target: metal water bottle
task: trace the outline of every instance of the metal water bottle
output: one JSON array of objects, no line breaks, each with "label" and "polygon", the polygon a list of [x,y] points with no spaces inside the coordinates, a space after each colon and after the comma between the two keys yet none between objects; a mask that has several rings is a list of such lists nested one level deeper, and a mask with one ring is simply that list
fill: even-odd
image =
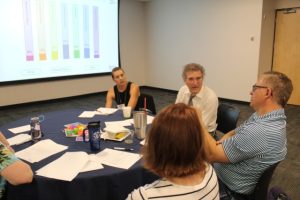
[{"label": "metal water bottle", "polygon": [[32,117],[30,121],[30,126],[31,130],[30,131],[31,137],[33,142],[37,142],[42,136],[41,128],[40,124],[40,120],[39,117]]}]

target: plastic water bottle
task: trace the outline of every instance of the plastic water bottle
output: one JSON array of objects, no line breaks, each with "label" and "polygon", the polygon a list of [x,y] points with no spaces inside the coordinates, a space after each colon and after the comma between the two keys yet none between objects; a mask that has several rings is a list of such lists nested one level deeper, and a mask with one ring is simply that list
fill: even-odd
[{"label": "plastic water bottle", "polygon": [[33,142],[36,142],[41,139],[42,135],[40,123],[40,118],[38,117],[32,117],[30,121],[30,129],[31,127],[30,134]]}]

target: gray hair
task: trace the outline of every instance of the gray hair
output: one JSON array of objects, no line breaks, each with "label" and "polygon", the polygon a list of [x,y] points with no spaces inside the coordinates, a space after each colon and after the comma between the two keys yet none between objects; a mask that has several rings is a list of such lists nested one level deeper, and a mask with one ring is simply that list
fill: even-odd
[{"label": "gray hair", "polygon": [[279,104],[283,107],[286,105],[290,97],[293,90],[293,88],[292,81],[284,74],[280,72],[272,71],[267,71],[269,72],[264,72],[262,75],[263,80],[265,84],[272,89],[272,93],[274,98],[278,104]]},{"label": "gray hair", "polygon": [[195,63],[190,63],[186,65],[185,65],[182,73],[182,77],[184,81],[186,80],[186,76],[187,72],[192,71],[200,71],[204,77],[205,73],[205,70],[203,66],[199,64]]}]

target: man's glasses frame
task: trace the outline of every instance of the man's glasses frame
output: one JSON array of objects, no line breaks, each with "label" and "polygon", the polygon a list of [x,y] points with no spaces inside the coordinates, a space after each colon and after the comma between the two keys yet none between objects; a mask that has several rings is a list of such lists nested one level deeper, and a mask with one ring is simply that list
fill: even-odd
[{"label": "man's glasses frame", "polygon": [[256,84],[252,86],[252,91],[253,93],[256,89],[261,88],[267,89],[270,87],[257,85]]}]

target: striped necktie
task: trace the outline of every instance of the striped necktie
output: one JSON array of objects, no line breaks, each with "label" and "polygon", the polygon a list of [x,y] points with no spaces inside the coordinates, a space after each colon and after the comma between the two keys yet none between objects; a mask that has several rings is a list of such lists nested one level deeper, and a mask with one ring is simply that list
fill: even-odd
[{"label": "striped necktie", "polygon": [[193,101],[192,101],[195,96],[196,95],[191,95],[189,99],[188,104],[189,106],[193,106]]}]

